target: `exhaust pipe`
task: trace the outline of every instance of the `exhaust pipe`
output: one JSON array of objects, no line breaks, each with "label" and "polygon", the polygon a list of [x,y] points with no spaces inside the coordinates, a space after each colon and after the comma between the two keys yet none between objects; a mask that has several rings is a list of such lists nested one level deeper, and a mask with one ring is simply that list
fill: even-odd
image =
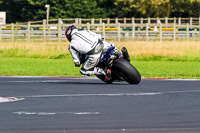
[{"label": "exhaust pipe", "polygon": [[128,51],[124,46],[121,50],[124,58],[126,60],[129,62],[130,62],[130,57],[128,53]]}]

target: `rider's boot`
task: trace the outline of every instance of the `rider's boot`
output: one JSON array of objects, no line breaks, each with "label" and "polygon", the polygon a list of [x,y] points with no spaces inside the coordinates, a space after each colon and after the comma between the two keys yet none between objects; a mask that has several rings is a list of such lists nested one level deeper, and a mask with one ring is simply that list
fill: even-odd
[{"label": "rider's boot", "polygon": [[94,70],[94,75],[106,75],[105,71],[101,68],[99,67],[95,67]]}]

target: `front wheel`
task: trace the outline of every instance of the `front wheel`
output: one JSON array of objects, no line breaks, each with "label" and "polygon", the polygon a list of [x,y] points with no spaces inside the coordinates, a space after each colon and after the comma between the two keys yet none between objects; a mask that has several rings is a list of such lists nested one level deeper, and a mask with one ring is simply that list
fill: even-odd
[{"label": "front wheel", "polygon": [[140,74],[134,66],[127,61],[123,59],[117,59],[115,60],[114,60],[112,68],[113,70],[114,71],[121,76],[129,83],[132,84],[139,84],[141,80],[141,76]]}]

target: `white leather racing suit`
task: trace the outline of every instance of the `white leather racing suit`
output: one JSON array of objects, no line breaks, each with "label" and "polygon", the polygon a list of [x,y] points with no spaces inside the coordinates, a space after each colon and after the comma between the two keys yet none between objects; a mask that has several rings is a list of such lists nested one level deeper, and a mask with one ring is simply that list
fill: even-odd
[{"label": "white leather racing suit", "polygon": [[72,34],[72,38],[71,42],[69,46],[69,50],[73,58],[73,60],[75,64],[75,66],[79,67],[81,65],[80,54],[89,56],[88,57],[87,60],[82,64],[82,68],[80,70],[81,74],[90,76],[95,75],[100,75],[103,73],[100,69],[96,69],[96,67],[95,67],[99,62],[99,60],[103,51],[108,48],[112,45],[116,46],[112,43],[106,42],[102,42],[101,37],[101,35],[90,31],[81,31],[75,30]]}]

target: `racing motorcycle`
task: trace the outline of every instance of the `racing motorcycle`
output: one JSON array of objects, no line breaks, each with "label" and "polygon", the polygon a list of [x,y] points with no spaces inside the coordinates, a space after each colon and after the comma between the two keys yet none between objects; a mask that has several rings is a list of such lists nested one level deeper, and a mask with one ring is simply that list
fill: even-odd
[{"label": "racing motorcycle", "polygon": [[114,47],[110,47],[107,51],[103,53],[97,66],[98,67],[102,68],[106,73],[106,77],[105,75],[97,75],[95,76],[106,83],[110,84],[114,81],[126,81],[130,84],[139,84],[141,80],[141,76],[137,69],[130,63],[130,58],[127,49],[124,47],[121,49],[122,53],[123,56],[120,57],[114,53]]}]

